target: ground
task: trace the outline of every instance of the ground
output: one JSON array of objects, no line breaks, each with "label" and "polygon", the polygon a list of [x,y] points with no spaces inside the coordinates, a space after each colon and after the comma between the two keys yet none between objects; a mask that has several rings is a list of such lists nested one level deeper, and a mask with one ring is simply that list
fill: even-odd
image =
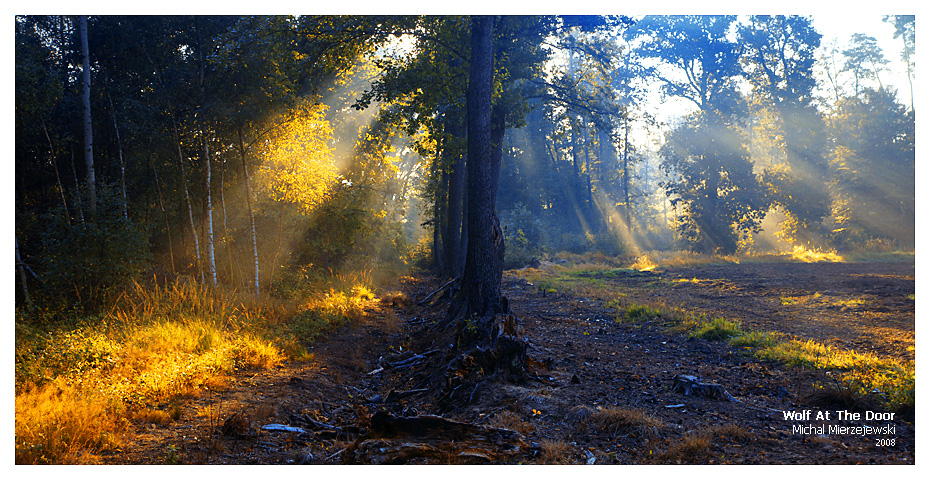
[{"label": "ground", "polygon": [[[737,463],[758,464],[914,464],[914,413],[898,412],[891,422],[835,420],[837,405],[816,400],[814,384],[836,383],[832,374],[763,361],[728,342],[694,339],[672,331],[662,322],[618,322],[610,302],[639,303],[740,321],[744,328],[781,332],[792,337],[897,359],[914,359],[914,262],[870,263],[750,263],[655,269],[650,271],[606,270],[579,274],[572,288],[546,283],[546,264],[537,269],[506,271],[502,287],[513,312],[524,327],[534,368],[532,377],[521,382],[487,380],[472,392],[470,404],[441,404],[443,369],[451,357],[451,328],[442,323],[448,301],[438,294],[423,305],[417,305],[441,284],[436,279],[401,278],[394,293],[369,306],[363,319],[338,331],[311,347],[312,361],[287,363],[273,369],[243,372],[213,381],[214,389],[182,403],[180,419],[166,425],[139,424],[120,450],[105,453],[104,462],[119,464],[333,464],[392,460],[410,463],[582,463],[611,464]],[[519,449],[508,455],[436,453],[422,437],[363,444],[356,432],[369,427],[372,414],[386,410],[395,418],[440,414],[486,433],[509,429],[524,435]],[[692,375],[725,389],[736,401],[684,395],[671,389],[677,375]],[[894,434],[874,435],[798,433],[793,425],[890,425]],[[785,420],[785,411],[831,412],[830,422]],[[404,445],[404,455],[376,457],[372,452],[377,445],[382,453]],[[298,428],[303,431],[269,430],[269,423]],[[878,403],[858,406],[885,413]],[[411,354],[427,354],[423,358],[409,360]]]}]

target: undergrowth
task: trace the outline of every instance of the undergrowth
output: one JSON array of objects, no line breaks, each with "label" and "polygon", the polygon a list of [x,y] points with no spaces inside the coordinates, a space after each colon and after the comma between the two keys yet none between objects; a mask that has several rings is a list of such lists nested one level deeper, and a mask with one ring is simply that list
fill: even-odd
[{"label": "undergrowth", "polygon": [[57,464],[96,463],[100,451],[118,447],[129,426],[128,418],[141,417],[167,422],[178,417],[177,401],[217,382],[216,378],[241,369],[265,368],[289,359],[309,359],[305,347],[330,330],[361,317],[363,304],[375,297],[359,277],[332,278],[325,289],[303,291],[291,298],[270,297],[257,299],[250,295],[219,289],[209,291],[192,284],[177,284],[164,287],[135,285],[120,296],[108,312],[74,321],[40,328],[17,315],[16,329],[15,394],[15,460],[17,464]]}]

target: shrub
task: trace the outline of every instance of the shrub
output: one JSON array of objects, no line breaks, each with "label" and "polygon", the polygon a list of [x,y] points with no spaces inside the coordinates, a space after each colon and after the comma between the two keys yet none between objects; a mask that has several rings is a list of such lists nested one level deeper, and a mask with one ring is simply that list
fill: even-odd
[{"label": "shrub", "polygon": [[98,305],[107,289],[115,286],[128,284],[133,277],[147,270],[152,259],[146,231],[130,219],[124,219],[118,197],[112,189],[104,185],[99,189],[97,212],[82,222],[75,219],[69,222],[65,212],[60,208],[44,217],[45,227],[40,233],[41,253],[38,259],[39,271],[43,286],[42,297],[52,307],[64,307],[75,304],[92,309]]},{"label": "shrub", "polygon": [[504,269],[508,269],[524,267],[529,265],[543,253],[544,238],[542,225],[536,216],[529,211],[523,203],[517,203],[513,209],[501,213],[501,225],[505,239]]}]

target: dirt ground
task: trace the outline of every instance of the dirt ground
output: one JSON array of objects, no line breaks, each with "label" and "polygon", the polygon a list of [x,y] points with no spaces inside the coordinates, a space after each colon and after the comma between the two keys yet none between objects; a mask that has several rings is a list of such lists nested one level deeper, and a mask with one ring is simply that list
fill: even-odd
[{"label": "dirt ground", "polygon": [[[521,277],[521,271],[507,271],[502,288],[529,341],[528,355],[537,362],[536,377],[522,382],[483,381],[468,405],[440,408],[437,374],[450,359],[451,328],[443,323],[447,299],[416,305],[440,285],[435,279],[401,278],[397,293],[370,305],[363,319],[311,347],[313,362],[286,364],[272,370],[243,372],[215,382],[216,388],[184,403],[180,419],[167,425],[139,424],[120,450],[106,453],[102,460],[112,464],[332,464],[393,461],[409,463],[780,464],[914,464],[915,427],[912,414],[898,412],[892,421],[836,420],[837,405],[816,403],[813,384],[831,382],[831,374],[761,361],[739,348],[673,333],[658,322],[632,323],[615,321],[607,302],[612,299],[681,308],[685,311],[740,320],[744,327],[772,331],[886,357],[914,359],[914,263],[777,263],[737,264],[589,274],[592,288],[549,292]],[[376,412],[389,412],[392,419],[436,415],[468,425],[472,432],[499,434],[504,429],[520,432],[519,447],[504,455],[481,453],[480,449],[439,455],[426,438],[407,439],[403,456],[377,456],[393,447],[361,437]],[[721,385],[736,401],[686,395],[671,389],[677,375],[696,375],[700,382]],[[889,426],[894,429],[880,435],[796,430],[808,426]],[[811,420],[785,419],[785,412],[811,410]],[[831,412],[830,421],[815,421],[815,414]],[[884,413],[880,406],[865,408]]]}]

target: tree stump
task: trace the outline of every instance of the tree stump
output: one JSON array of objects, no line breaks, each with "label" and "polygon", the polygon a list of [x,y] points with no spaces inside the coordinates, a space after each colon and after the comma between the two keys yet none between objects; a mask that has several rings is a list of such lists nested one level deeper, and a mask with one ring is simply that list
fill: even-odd
[{"label": "tree stump", "polygon": [[699,377],[691,375],[677,375],[672,386],[672,392],[681,393],[686,396],[693,395],[699,397],[716,400],[735,401],[740,401],[728,393],[720,384],[702,383],[699,381]]}]

